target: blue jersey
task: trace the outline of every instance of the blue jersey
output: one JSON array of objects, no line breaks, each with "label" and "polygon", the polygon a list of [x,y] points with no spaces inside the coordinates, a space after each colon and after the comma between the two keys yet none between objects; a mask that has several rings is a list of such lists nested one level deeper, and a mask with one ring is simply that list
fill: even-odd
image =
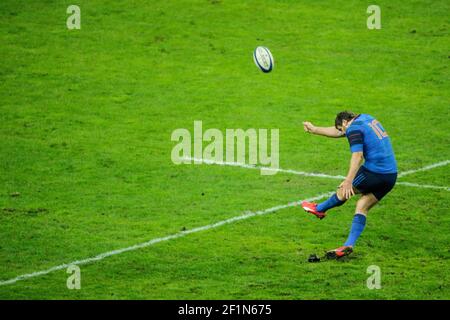
[{"label": "blue jersey", "polygon": [[346,135],[350,144],[351,152],[363,152],[364,158],[365,160],[364,167],[370,171],[383,174],[392,173],[397,173],[397,166],[390,139],[381,124],[373,117],[367,114],[361,114],[355,118],[346,131]]}]

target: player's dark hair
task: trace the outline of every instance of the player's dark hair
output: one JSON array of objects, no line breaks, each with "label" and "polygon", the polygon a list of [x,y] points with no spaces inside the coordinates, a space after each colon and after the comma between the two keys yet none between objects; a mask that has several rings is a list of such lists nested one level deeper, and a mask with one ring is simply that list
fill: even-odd
[{"label": "player's dark hair", "polygon": [[353,119],[357,116],[355,113],[348,111],[343,111],[339,113],[338,113],[335,119],[335,126],[336,128],[341,127],[344,120],[349,121]]}]

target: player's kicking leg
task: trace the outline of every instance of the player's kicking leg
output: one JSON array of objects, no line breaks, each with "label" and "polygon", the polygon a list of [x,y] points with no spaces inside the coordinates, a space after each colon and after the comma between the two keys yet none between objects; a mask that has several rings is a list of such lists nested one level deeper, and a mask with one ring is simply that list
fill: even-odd
[{"label": "player's kicking leg", "polygon": [[[343,205],[346,201],[345,197],[343,194],[342,189],[339,188],[336,193],[334,193],[331,197],[324,201],[318,204],[313,202],[303,201],[301,205],[305,211],[310,213],[314,215],[320,219],[326,218],[326,211],[335,207]],[[359,191],[354,188],[354,192],[356,195]]]},{"label": "player's kicking leg", "polygon": [[[318,204],[312,202],[304,201],[301,204],[304,210],[314,215],[320,219],[325,218],[327,210],[343,205],[347,200],[345,196],[342,188],[338,188],[337,192],[328,199]],[[365,190],[366,186],[365,185],[366,181],[371,179],[367,179],[367,173],[364,167],[360,167],[353,181],[353,192],[355,195],[359,193],[366,193]]]},{"label": "player's kicking leg", "polygon": [[330,259],[335,259],[343,257],[353,252],[353,247],[364,229],[366,224],[366,220],[367,214],[372,207],[378,202],[378,199],[371,193],[361,196],[357,203],[354,217],[352,223],[351,229],[347,240],[342,247],[327,252],[326,256]]}]

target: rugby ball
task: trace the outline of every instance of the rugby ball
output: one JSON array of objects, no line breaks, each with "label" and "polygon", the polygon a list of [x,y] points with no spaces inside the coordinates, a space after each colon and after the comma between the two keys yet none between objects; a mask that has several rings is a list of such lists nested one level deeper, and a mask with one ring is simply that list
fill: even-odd
[{"label": "rugby ball", "polygon": [[272,55],[268,48],[267,48],[263,46],[259,46],[254,50],[253,54],[253,58],[255,63],[259,69],[265,73],[271,72],[274,67],[274,60]]}]

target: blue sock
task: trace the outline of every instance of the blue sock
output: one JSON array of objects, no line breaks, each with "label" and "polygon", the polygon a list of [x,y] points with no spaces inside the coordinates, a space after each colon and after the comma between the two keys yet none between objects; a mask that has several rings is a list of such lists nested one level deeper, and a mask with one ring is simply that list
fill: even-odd
[{"label": "blue sock", "polygon": [[351,228],[350,233],[347,240],[344,245],[347,246],[354,246],[357,240],[364,229],[366,224],[366,216],[358,213],[354,216]]},{"label": "blue sock", "polygon": [[323,202],[317,205],[317,211],[321,212],[325,212],[330,209],[335,207],[340,206],[345,203],[345,199],[344,201],[339,200],[336,193],[330,197],[330,198]]}]

